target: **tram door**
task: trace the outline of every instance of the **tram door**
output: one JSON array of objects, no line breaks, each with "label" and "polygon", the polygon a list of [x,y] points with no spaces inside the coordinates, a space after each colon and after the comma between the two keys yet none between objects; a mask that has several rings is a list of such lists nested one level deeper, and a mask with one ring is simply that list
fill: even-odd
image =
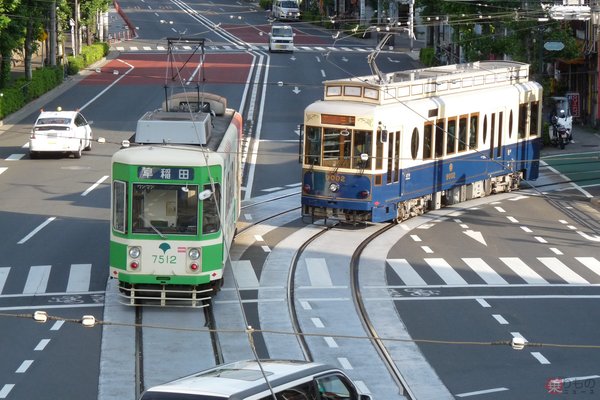
[{"label": "tram door", "polygon": [[492,113],[491,115],[490,124],[490,141],[489,158],[492,159],[494,158],[494,152],[496,136],[496,113]]}]

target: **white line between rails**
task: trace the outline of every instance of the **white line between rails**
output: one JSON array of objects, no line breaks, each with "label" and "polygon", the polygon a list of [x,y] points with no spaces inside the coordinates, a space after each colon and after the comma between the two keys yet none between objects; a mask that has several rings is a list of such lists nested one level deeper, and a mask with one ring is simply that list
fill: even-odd
[{"label": "white line between rails", "polygon": [[31,232],[26,236],[20,240],[17,244],[22,244],[26,242],[37,233],[47,225],[56,219],[56,217],[50,217]]},{"label": "white line between rails", "polygon": [[113,82],[104,89],[81,107],[80,106],[79,110],[82,111],[88,106],[101,96],[113,86],[116,84],[128,74],[135,68],[134,66],[120,59],[116,59],[118,61],[125,64],[130,67],[126,72]]}]

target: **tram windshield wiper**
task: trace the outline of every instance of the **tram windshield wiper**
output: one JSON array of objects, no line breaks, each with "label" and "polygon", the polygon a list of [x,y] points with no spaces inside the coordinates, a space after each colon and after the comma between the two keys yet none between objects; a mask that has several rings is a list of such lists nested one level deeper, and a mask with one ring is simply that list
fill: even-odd
[{"label": "tram windshield wiper", "polygon": [[162,239],[166,239],[166,236],[161,232],[147,219],[143,216],[141,216],[141,217],[146,224],[155,231],[157,235],[159,235]]}]

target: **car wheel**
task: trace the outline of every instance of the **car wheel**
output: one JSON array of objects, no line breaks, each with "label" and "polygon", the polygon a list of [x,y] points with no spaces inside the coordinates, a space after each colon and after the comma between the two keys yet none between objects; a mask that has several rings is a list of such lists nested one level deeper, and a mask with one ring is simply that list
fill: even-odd
[{"label": "car wheel", "polygon": [[82,145],[80,142],[80,145],[77,151],[73,152],[74,158],[78,159],[81,158],[82,154]]},{"label": "car wheel", "polygon": [[92,149],[92,145],[93,139],[91,135],[88,140],[88,144],[84,149],[84,151],[91,151]]},{"label": "car wheel", "polygon": [[37,159],[39,156],[38,152],[32,151],[29,152],[30,159]]}]

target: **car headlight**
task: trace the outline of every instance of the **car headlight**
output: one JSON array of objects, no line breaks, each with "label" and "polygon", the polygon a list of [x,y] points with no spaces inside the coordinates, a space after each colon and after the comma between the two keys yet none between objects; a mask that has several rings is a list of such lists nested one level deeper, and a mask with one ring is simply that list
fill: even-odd
[{"label": "car headlight", "polygon": [[141,252],[140,248],[138,247],[132,247],[130,248],[129,249],[129,256],[132,258],[137,258],[140,256]]},{"label": "car headlight", "polygon": [[188,250],[188,255],[190,259],[195,260],[199,259],[200,257],[200,250],[196,248],[192,248]]}]

